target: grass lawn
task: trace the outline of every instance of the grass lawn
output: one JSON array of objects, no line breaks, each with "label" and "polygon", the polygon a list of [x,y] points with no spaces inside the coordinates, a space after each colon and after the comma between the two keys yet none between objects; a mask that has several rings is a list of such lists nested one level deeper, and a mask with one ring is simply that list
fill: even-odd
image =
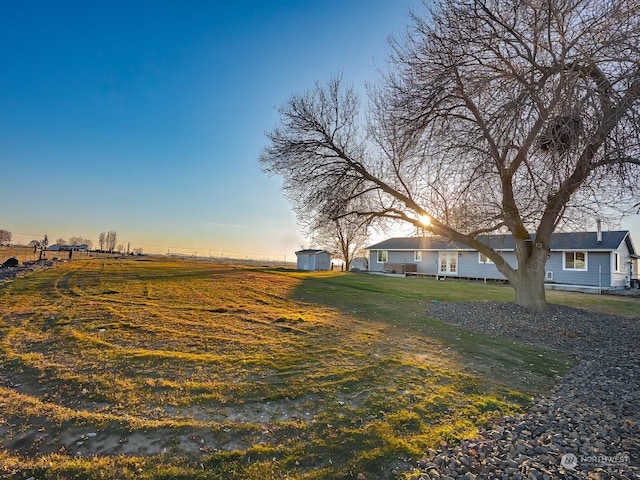
[{"label": "grass lawn", "polygon": [[[427,450],[472,435],[497,416],[524,409],[533,395],[548,388],[572,363],[559,353],[467,332],[426,317],[424,305],[429,301],[513,300],[512,289],[500,286],[336,273],[305,273],[202,262],[144,258],[131,259],[92,259],[75,261],[21,278],[0,288],[0,476],[18,479],[119,478],[189,479],[350,478],[383,479],[401,477]],[[608,304],[600,298],[551,293],[550,300],[611,312],[633,312],[638,302]]]}]

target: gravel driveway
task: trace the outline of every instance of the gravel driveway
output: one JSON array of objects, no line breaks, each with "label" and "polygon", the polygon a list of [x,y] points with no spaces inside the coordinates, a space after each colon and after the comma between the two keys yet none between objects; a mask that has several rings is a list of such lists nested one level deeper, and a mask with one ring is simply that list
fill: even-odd
[{"label": "gravel driveway", "polygon": [[413,473],[412,480],[453,479],[640,479],[640,334],[640,318],[625,318],[551,304],[545,313],[532,312],[511,303],[469,302],[432,304],[428,306],[427,315],[468,329],[561,350],[575,357],[580,364],[565,376],[551,393],[536,400],[526,414],[505,417],[475,439],[463,441],[459,447],[439,452],[433,451],[419,463],[421,473]]}]

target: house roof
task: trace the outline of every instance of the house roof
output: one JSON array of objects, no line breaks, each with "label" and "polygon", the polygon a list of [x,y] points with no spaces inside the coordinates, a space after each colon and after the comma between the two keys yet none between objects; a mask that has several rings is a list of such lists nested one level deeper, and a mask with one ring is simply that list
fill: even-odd
[{"label": "house roof", "polygon": [[320,249],[302,249],[304,250],[296,251],[295,254],[298,255],[316,255],[324,253],[330,254],[328,251]]},{"label": "house roof", "polygon": [[[550,250],[563,250],[608,251],[617,249],[623,242],[627,243],[630,253],[635,254],[628,231],[604,231],[602,235],[602,241],[597,242],[597,232],[579,232],[553,233],[550,238]],[[475,250],[459,242],[455,242],[440,236],[428,236],[426,237],[398,237],[388,239],[368,247],[366,250]],[[514,250],[514,238],[510,235],[480,235],[475,238],[495,250]]]}]

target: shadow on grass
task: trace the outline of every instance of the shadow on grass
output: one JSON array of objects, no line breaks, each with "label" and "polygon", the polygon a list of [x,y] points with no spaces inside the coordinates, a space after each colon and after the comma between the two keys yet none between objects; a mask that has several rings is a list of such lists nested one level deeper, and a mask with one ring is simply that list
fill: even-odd
[{"label": "shadow on grass", "polygon": [[[402,330],[402,337],[409,336],[433,342],[442,357],[453,360],[463,372],[479,375],[483,381],[494,382],[529,395],[545,391],[565,372],[572,366],[572,361],[560,352],[492,336],[472,332],[429,317],[426,313],[426,305],[431,302],[480,301],[508,302],[514,299],[513,290],[507,286],[461,281],[442,281],[357,274],[323,275],[302,275],[302,280],[292,296],[298,301],[321,304],[335,308],[348,315],[398,331]],[[435,353],[426,350],[425,355]]]}]

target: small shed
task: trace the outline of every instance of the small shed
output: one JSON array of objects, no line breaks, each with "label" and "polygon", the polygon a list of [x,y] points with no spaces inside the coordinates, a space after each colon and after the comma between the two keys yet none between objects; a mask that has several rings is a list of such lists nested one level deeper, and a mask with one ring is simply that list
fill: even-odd
[{"label": "small shed", "polygon": [[306,249],[295,252],[297,259],[297,269],[300,270],[312,271],[323,270],[330,270],[331,266],[331,255],[327,250],[313,249]]}]

